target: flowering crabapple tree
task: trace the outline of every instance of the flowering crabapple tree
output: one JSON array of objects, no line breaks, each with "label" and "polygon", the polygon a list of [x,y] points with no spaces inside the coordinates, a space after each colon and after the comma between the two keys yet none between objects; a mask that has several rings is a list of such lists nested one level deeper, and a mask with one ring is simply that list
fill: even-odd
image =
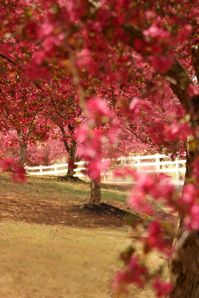
[{"label": "flowering crabapple tree", "polygon": [[[186,150],[187,166],[184,189],[180,195],[166,176],[148,176],[129,169],[118,171],[116,175],[129,175],[137,184],[130,196],[129,204],[132,209],[149,215],[151,220],[146,232],[146,237],[142,237],[143,249],[139,253],[133,248],[123,257],[126,268],[118,273],[115,280],[115,289],[120,292],[133,283],[141,288],[148,280],[160,298],[169,294],[171,298],[198,297],[199,290],[198,245],[199,214],[198,191],[199,115],[199,94],[198,90],[199,68],[199,25],[199,0],[190,1],[186,0],[151,0],[147,1],[137,0],[50,0],[46,1],[36,0],[32,2],[23,0],[13,1],[1,1],[1,33],[0,37],[2,45],[1,57],[9,63],[14,59],[24,69],[24,73],[38,85],[41,79],[57,75],[57,68],[72,79],[78,95],[80,105],[88,120],[78,128],[77,140],[80,145],[81,156],[88,162],[88,173],[98,184],[101,170],[107,166],[102,163],[105,144],[113,145],[117,143],[119,126],[116,117],[118,111],[122,116],[119,122],[134,131],[134,122],[139,122],[144,111],[148,116],[143,118],[151,124],[146,126],[150,141],[166,147],[175,142],[174,153]],[[160,218],[156,215],[150,203],[151,199],[157,200],[179,214],[180,218],[176,249],[172,254],[171,244],[165,238],[165,230]],[[143,260],[143,256],[156,249],[171,260],[172,284],[160,280],[161,271],[153,272]],[[133,97],[116,96],[112,108],[104,98],[97,96],[97,88],[108,89],[117,84],[121,91],[134,87]],[[157,100],[164,109],[173,101],[176,105],[172,115],[166,122],[161,120],[164,110],[154,114],[153,107]],[[7,7],[2,6],[7,3]]]},{"label": "flowering crabapple tree", "polygon": [[63,143],[68,156],[68,166],[67,177],[74,180],[74,172],[76,157],[76,149],[75,130],[81,120],[80,121],[81,113],[81,109],[78,102],[76,91],[70,78],[57,78],[56,80],[52,80],[45,84],[42,88],[46,101],[46,109],[44,113],[50,121],[58,127],[62,136]]},{"label": "flowering crabapple tree", "polygon": [[64,160],[65,162],[66,156],[65,148],[64,146],[60,132],[56,127],[52,127],[49,131],[48,134],[48,138],[45,140],[41,140],[36,142],[32,142],[28,144],[27,157],[27,164],[30,165],[49,165],[53,163],[57,163],[59,161]]},{"label": "flowering crabapple tree", "polygon": [[[26,159],[28,144],[30,142],[34,142],[45,138],[48,130],[48,127],[45,119],[41,116],[41,112],[43,108],[41,96],[39,90],[33,87],[27,85],[27,82],[21,82],[21,79],[15,76],[8,73],[8,75],[2,79],[0,83],[1,87],[0,104],[1,118],[0,116],[1,127],[1,131],[5,134],[7,131],[7,136],[11,136],[14,143],[14,134],[15,136],[15,142],[19,148],[19,160],[21,164],[26,164]],[[9,85],[5,89],[5,84]]]}]

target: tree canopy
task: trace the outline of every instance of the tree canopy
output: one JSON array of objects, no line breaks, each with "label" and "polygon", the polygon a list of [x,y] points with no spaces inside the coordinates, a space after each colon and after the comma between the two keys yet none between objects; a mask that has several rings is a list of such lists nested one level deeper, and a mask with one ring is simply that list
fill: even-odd
[{"label": "tree canopy", "polygon": [[[144,175],[127,168],[117,172],[117,175],[130,175],[136,183],[136,187],[130,196],[129,206],[135,210],[150,215],[155,213],[149,199],[160,201],[172,210],[180,214],[180,228],[184,236],[184,229],[188,230],[188,240],[196,241],[196,232],[199,228],[198,179],[199,127],[198,103],[199,97],[198,81],[199,77],[199,1],[179,0],[98,0],[37,0],[33,1],[23,0],[0,0],[0,86],[1,90],[0,99],[1,106],[0,127],[2,131],[15,129],[18,135],[19,144],[27,143],[27,138],[45,138],[49,128],[49,120],[55,123],[63,131],[66,144],[67,135],[78,144],[78,155],[88,162],[88,173],[93,180],[99,181],[101,172],[108,164],[101,163],[104,157],[109,156],[123,139],[124,133],[136,137],[140,141],[172,155],[186,153],[187,165],[185,184],[182,194],[178,193],[167,177]],[[160,250],[166,257],[171,258],[171,243],[165,242],[162,223],[158,217],[148,225],[146,238],[143,242],[143,254],[136,253],[133,248],[124,261],[127,268],[117,274],[114,285],[118,293],[131,283],[141,286],[148,280],[154,288],[158,297],[166,296],[170,291],[173,298],[191,296],[190,283],[194,269],[189,270],[180,253],[176,254],[181,270],[177,271],[177,264],[173,262],[173,271],[177,276],[172,288],[171,284],[160,280],[160,272],[151,272],[147,266],[142,264],[142,256],[155,249]],[[2,165],[3,169],[11,168],[16,172],[22,173],[22,169],[10,160],[3,160]]]}]

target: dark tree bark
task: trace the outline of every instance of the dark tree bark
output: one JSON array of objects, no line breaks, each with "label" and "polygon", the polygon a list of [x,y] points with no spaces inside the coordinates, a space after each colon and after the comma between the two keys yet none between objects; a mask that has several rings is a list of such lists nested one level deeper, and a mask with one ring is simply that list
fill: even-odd
[{"label": "dark tree bark", "polygon": [[75,140],[73,139],[74,135],[74,127],[73,127],[69,125],[68,124],[68,128],[70,132],[70,138],[72,138],[71,142],[69,143],[67,140],[67,135],[63,126],[60,125],[59,127],[63,137],[63,141],[65,149],[68,154],[69,158],[68,159],[68,168],[67,173],[65,177],[68,178],[74,178],[74,173],[76,157],[76,149],[77,145]]},{"label": "dark tree bark", "polygon": [[20,143],[20,160],[19,160],[22,165],[25,165],[27,156],[27,144],[26,143],[22,143],[21,145]]},{"label": "dark tree bark", "polygon": [[75,164],[76,158],[76,141],[74,140],[73,139],[69,148],[69,152],[67,153],[69,153],[68,166],[67,177],[68,177],[72,178],[74,175]]},{"label": "dark tree bark", "polygon": [[[174,288],[169,298],[199,298],[199,232],[189,232],[183,228],[183,218],[181,215],[180,220],[179,229],[177,234],[176,247],[176,252],[172,260],[171,265],[171,280],[174,286]],[[192,176],[193,166],[194,159],[195,161],[199,155],[199,150],[198,146],[194,146],[191,144],[193,140],[189,140],[187,147],[187,160],[186,167],[185,184],[190,182],[189,181]]]},{"label": "dark tree bark", "polygon": [[100,182],[97,182],[92,180],[91,183],[91,192],[89,204],[94,205],[100,205],[101,199],[101,186]]},{"label": "dark tree bark", "polygon": [[66,139],[67,139],[67,137],[64,127],[60,125],[59,127],[62,134],[64,146],[67,152],[69,153],[69,148],[70,150],[68,143]]},{"label": "dark tree bark", "polygon": [[176,257],[173,259],[171,271],[173,279],[174,284],[174,288],[171,294],[170,293],[170,298],[199,298],[199,232],[190,232],[184,231],[177,244],[178,246]]},{"label": "dark tree bark", "polygon": [[[181,215],[179,229],[177,235],[178,238],[176,242],[176,252],[171,264],[171,276],[174,287],[172,293],[170,294],[170,298],[199,298],[199,232],[189,232],[182,228],[183,218]],[[193,172],[193,163],[199,156],[199,134],[198,130],[199,122],[199,96],[189,97],[187,89],[190,83],[190,80],[185,70],[184,70],[177,61],[176,63],[168,73],[169,76],[174,80],[174,84],[170,84],[173,91],[179,99],[185,110],[190,116],[190,123],[195,133],[194,137],[190,138],[187,143],[186,158],[187,159],[186,166],[185,184],[192,182]],[[198,68],[199,62],[199,49],[197,44],[192,50],[192,61],[196,76],[199,76]],[[195,186],[199,188],[199,185]]]}]

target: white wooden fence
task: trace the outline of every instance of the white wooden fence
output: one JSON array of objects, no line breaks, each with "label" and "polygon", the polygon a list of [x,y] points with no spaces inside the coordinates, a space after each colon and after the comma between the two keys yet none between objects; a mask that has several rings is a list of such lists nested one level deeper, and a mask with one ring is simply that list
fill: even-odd
[{"label": "white wooden fence", "polygon": [[[27,174],[31,176],[63,176],[67,174],[68,166],[67,162],[62,164],[55,164],[47,166],[40,165],[38,166],[26,166],[25,169]],[[74,168],[75,175],[73,176],[80,178],[85,178],[88,176],[84,174],[84,172],[86,169],[86,165],[84,161],[80,161],[75,163],[75,170]]]},{"label": "white wooden fence", "polygon": [[[185,172],[185,168],[186,160],[177,158],[173,161],[169,156],[162,154],[154,154],[156,155],[137,156],[121,157],[117,159],[112,160],[112,166],[106,172],[102,174],[102,182],[119,182],[128,182],[128,180],[121,180],[115,178],[113,172],[114,168],[121,166],[126,166],[130,167],[135,168],[139,171],[147,173],[164,173],[171,176],[174,183],[182,186]],[[67,163],[62,164],[55,164],[48,166],[39,165],[41,166],[28,166],[25,168],[28,175],[33,176],[61,176],[66,175],[68,167]],[[75,177],[88,180],[88,176],[85,174],[86,166],[85,161],[75,162]]]}]

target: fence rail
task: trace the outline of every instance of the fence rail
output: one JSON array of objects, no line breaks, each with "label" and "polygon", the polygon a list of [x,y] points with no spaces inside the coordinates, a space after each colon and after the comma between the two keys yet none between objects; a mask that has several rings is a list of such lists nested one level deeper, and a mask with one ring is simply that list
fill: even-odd
[{"label": "fence rail", "polygon": [[[185,171],[186,160],[177,158],[173,161],[168,155],[160,154],[154,154],[156,155],[136,156],[120,157],[120,158],[112,160],[112,166],[106,172],[102,173],[102,182],[128,182],[128,179],[124,180],[119,179],[114,177],[113,172],[115,167],[122,166],[126,166],[131,167],[143,172],[148,173],[164,173],[171,176],[175,184],[179,185],[183,184],[184,177]],[[26,171],[28,175],[33,176],[62,176],[67,174],[68,166],[67,162],[62,164],[55,164],[47,166],[40,165],[38,166],[26,166]],[[83,160],[75,163],[74,176],[83,179],[89,179],[85,172],[86,170],[86,164]]]}]

